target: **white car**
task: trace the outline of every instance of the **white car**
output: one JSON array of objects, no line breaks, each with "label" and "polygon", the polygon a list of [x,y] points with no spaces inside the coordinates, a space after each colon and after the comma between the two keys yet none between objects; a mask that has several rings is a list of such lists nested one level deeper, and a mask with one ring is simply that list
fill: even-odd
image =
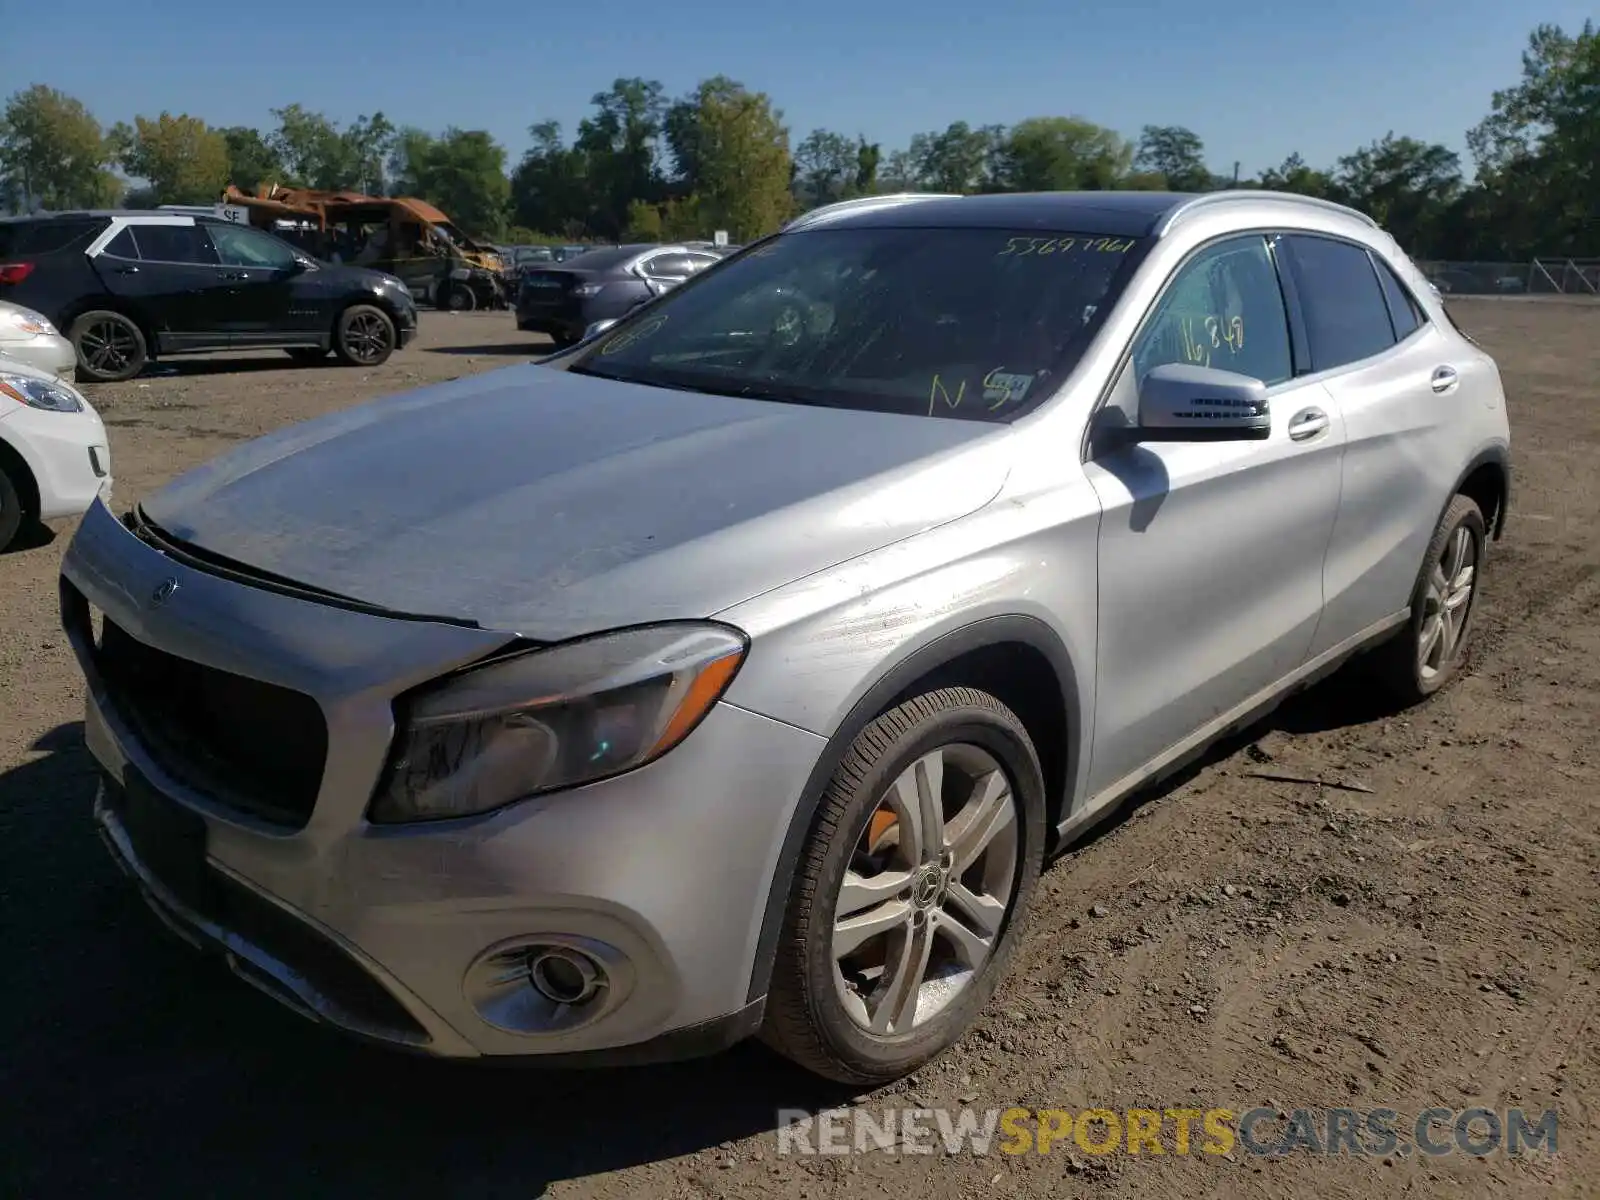
[{"label": "white car", "polygon": [[112,482],[107,434],[99,415],[74,387],[50,372],[0,352],[0,551],[10,544],[30,520],[46,520],[81,515],[99,495],[109,497]]},{"label": "white car", "polygon": [[31,309],[0,300],[0,353],[61,378],[69,378],[76,367],[76,352],[71,342],[59,332],[45,316]]}]

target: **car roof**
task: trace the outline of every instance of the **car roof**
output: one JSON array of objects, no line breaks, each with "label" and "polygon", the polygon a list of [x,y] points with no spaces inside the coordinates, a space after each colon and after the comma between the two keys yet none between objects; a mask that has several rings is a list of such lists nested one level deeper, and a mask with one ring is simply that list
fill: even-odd
[{"label": "car roof", "polygon": [[1160,234],[1190,212],[1228,204],[1262,202],[1337,211],[1369,225],[1377,224],[1365,214],[1331,202],[1289,193],[1237,189],[1210,193],[1114,191],[1003,193],[966,196],[908,197],[899,202],[852,211],[831,212],[811,227],[803,216],[796,221],[793,231],[800,234],[814,227],[1036,229],[1120,237],[1144,237]]}]

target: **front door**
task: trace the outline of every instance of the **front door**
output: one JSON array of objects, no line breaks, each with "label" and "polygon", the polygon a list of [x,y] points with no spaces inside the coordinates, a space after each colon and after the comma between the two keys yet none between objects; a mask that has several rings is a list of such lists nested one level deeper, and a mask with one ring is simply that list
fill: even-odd
[{"label": "front door", "polygon": [[1199,249],[1176,274],[1139,334],[1104,416],[1116,423],[1136,423],[1138,383],[1156,365],[1187,362],[1247,374],[1268,384],[1272,416],[1271,436],[1263,441],[1115,443],[1094,453],[1085,470],[1103,506],[1098,555],[1099,634],[1090,796],[1118,787],[1203,727],[1305,664],[1323,604],[1323,566],[1339,502],[1344,426],[1331,395],[1321,384],[1297,382],[1286,307],[1272,243],[1260,234],[1232,237]]},{"label": "front door", "polygon": [[272,345],[291,339],[296,332],[323,332],[328,323],[314,304],[295,302],[300,269],[297,257],[289,243],[262,231],[233,224],[212,223],[203,228],[208,231],[229,289],[221,313],[233,346]]}]

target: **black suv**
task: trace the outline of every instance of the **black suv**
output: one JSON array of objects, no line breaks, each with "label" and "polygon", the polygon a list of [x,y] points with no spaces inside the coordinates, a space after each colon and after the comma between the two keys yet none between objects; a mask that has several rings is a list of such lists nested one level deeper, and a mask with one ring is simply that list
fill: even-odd
[{"label": "black suv", "polygon": [[416,334],[415,302],[401,280],[377,270],[321,263],[272,234],[215,218],[159,211],[58,213],[0,220],[0,298],[42,312],[67,334],[77,351],[79,378],[103,382],[131,379],[151,360],[169,355],[281,347],[299,362],[318,362],[334,351],[345,364],[378,366]]}]

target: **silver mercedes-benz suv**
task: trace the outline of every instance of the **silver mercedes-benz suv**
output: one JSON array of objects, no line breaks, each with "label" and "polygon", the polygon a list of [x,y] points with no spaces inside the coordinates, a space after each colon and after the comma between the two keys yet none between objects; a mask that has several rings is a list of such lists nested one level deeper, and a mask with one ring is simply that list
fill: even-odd
[{"label": "silver mercedes-benz suv", "polygon": [[558,356],[361,405],[260,439],[178,479],[120,518],[98,504],[80,525],[62,571],[62,615],[89,682],[87,738],[105,773],[95,815],[111,851],[170,925],[293,1008],[366,1037],[439,1055],[591,1062],[702,1054],[754,1033],[818,1074],[866,1084],[910,1071],[958,1039],[1006,972],[1043,860],[1124,798],[1355,654],[1404,701],[1421,701],[1461,670],[1487,545],[1504,527],[1510,468],[1507,413],[1496,364],[1461,332],[1398,245],[1361,213],[1297,197],[1237,191],[1199,197],[1137,193],[908,197],[809,215]]}]

